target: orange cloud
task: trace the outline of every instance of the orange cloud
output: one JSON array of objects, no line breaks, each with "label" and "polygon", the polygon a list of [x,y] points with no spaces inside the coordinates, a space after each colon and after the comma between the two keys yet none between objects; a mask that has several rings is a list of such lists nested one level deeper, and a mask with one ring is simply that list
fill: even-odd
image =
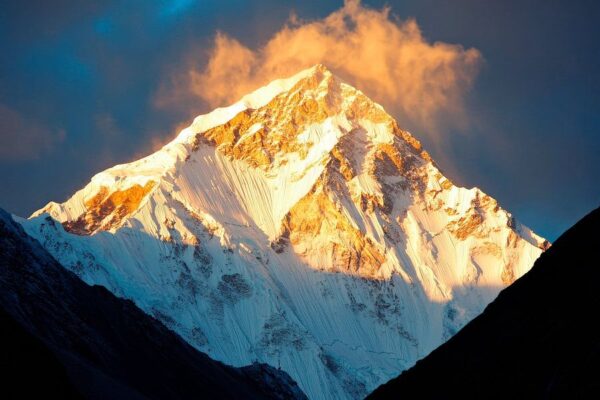
[{"label": "orange cloud", "polygon": [[355,86],[382,104],[402,123],[407,122],[434,135],[441,123],[461,126],[465,122],[464,97],[477,74],[482,58],[476,49],[465,49],[461,46],[439,42],[431,43],[425,40],[414,18],[402,21],[390,14],[390,9],[375,10],[362,6],[358,0],[347,0],[343,7],[321,20],[301,21],[293,14],[284,26],[259,49],[250,49],[222,32],[217,34],[207,63],[200,65],[198,59],[190,58],[160,92],[158,104],[193,103],[190,99],[201,99],[213,107],[222,106],[234,102],[244,95],[276,78],[286,77],[317,63],[322,63],[347,82]]},{"label": "orange cloud", "polygon": [[56,144],[62,142],[66,135],[65,130],[52,131],[46,127],[26,119],[18,112],[0,103],[0,160],[7,161],[16,161],[36,159],[42,154],[52,150]]}]

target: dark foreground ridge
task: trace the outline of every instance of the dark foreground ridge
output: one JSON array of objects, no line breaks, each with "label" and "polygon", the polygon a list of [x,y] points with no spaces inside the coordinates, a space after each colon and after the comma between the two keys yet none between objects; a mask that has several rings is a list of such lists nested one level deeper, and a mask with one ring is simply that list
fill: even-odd
[{"label": "dark foreground ridge", "polygon": [[543,398],[600,398],[600,332],[596,327],[600,302],[600,208],[592,212],[561,236],[552,247],[537,260],[532,270],[502,292],[487,309],[452,338],[406,372],[375,390],[368,399],[412,398],[429,399],[478,398],[536,399]]},{"label": "dark foreground ridge", "polygon": [[103,287],[89,286],[63,267],[36,241],[28,236],[9,214],[0,209],[0,309],[2,368],[0,398],[7,398],[170,399],[306,399],[304,395],[287,374],[268,366],[257,364],[239,369],[224,365],[197,351],[155,319],[145,314],[131,302],[117,298]]}]

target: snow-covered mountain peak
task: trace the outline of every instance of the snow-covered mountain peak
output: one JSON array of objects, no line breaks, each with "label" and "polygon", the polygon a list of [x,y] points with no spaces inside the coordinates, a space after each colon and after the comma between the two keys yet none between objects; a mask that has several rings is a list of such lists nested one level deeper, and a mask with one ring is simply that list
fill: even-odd
[{"label": "snow-covered mountain peak", "polygon": [[[355,171],[362,173],[362,167],[374,169],[375,161],[354,166],[366,147],[373,147],[368,157],[380,159],[379,164],[401,168],[402,159],[409,160],[415,155],[429,162],[427,154],[410,134],[400,129],[392,117],[360,91],[344,83],[322,65],[318,64],[287,79],[277,80],[244,97],[237,103],[198,117],[171,142],[155,153],[135,162],[116,166],[94,176],[90,184],[65,204],[51,203],[35,215],[45,212],[62,221],[67,229],[78,234],[88,234],[117,228],[142,205],[147,195],[166,179],[182,179],[181,169],[190,170],[185,164],[193,161],[202,146],[212,147],[231,161],[240,161],[257,170],[270,190],[269,197],[276,197],[276,203],[268,206],[268,211],[254,209],[265,205],[258,201],[254,207],[248,200],[243,208],[271,240],[280,233],[282,220],[293,204],[309,191],[330,161],[336,159],[346,178]],[[246,190],[237,195],[243,197],[251,193]],[[408,157],[404,156],[405,151],[412,154]]]},{"label": "snow-covered mountain peak", "polygon": [[429,352],[477,314],[504,287],[526,272],[548,243],[519,223],[482,190],[457,187],[444,176],[414,137],[400,128],[395,120],[359,90],[343,82],[320,64],[286,79],[277,80],[228,106],[201,116],[159,151],[133,163],[118,165],[94,176],[89,184],[62,204],[51,203],[22,223],[58,260],[89,283],[104,285],[118,295],[130,298],[148,313],[155,315],[195,346],[215,358],[237,366],[259,361],[282,366],[311,398],[359,398]]},{"label": "snow-covered mountain peak", "polygon": [[310,77],[319,77],[316,79],[321,79],[325,75],[329,77],[333,75],[323,64],[318,64],[302,71],[289,78],[275,80],[265,86],[260,88],[245,96],[237,102],[227,107],[218,108],[207,114],[201,115],[195,118],[191,126],[183,130],[176,139],[176,142],[187,143],[196,133],[204,131],[225,123],[244,110],[261,108],[278,95],[289,90],[301,80],[310,81]]}]

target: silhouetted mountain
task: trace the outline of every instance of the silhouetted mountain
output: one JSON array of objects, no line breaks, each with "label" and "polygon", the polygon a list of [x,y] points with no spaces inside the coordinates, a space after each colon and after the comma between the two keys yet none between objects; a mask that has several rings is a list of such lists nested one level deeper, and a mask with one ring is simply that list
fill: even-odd
[{"label": "silhouetted mountain", "polygon": [[2,378],[2,387],[0,391],[2,398],[34,398],[42,393],[49,398],[66,399],[76,399],[82,397],[67,376],[66,370],[54,353],[41,341],[28,332],[12,317],[0,307],[0,328],[2,332],[2,339],[0,343]]},{"label": "silhouetted mountain", "polygon": [[407,398],[432,399],[473,398],[600,398],[600,332],[595,325],[600,305],[600,259],[598,255],[600,248],[600,208],[592,212],[561,236],[552,247],[538,259],[531,270],[504,291],[476,318],[451,339],[398,377],[383,385],[370,395],[368,399]]},{"label": "silhouetted mountain", "polygon": [[0,347],[2,353],[1,398],[58,398],[123,399],[250,398],[284,399],[305,397],[294,382],[284,372],[259,364],[237,369],[213,360],[193,348],[159,322],[141,311],[130,301],[119,299],[103,287],[89,286],[65,269],[17,224],[7,213],[0,209],[0,320],[3,338]]}]

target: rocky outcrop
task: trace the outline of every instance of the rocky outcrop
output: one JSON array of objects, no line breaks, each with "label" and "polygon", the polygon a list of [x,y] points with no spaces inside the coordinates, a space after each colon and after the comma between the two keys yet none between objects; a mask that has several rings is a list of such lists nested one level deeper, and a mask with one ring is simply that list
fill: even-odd
[{"label": "rocky outcrop", "polygon": [[112,190],[105,186],[101,186],[95,195],[85,201],[85,211],[75,221],[66,221],[62,224],[66,230],[78,235],[88,235],[100,230],[109,230],[119,226],[122,221],[137,210],[144,197],[150,192],[155,185],[154,181],[149,181],[143,186],[136,184],[124,190]]}]

